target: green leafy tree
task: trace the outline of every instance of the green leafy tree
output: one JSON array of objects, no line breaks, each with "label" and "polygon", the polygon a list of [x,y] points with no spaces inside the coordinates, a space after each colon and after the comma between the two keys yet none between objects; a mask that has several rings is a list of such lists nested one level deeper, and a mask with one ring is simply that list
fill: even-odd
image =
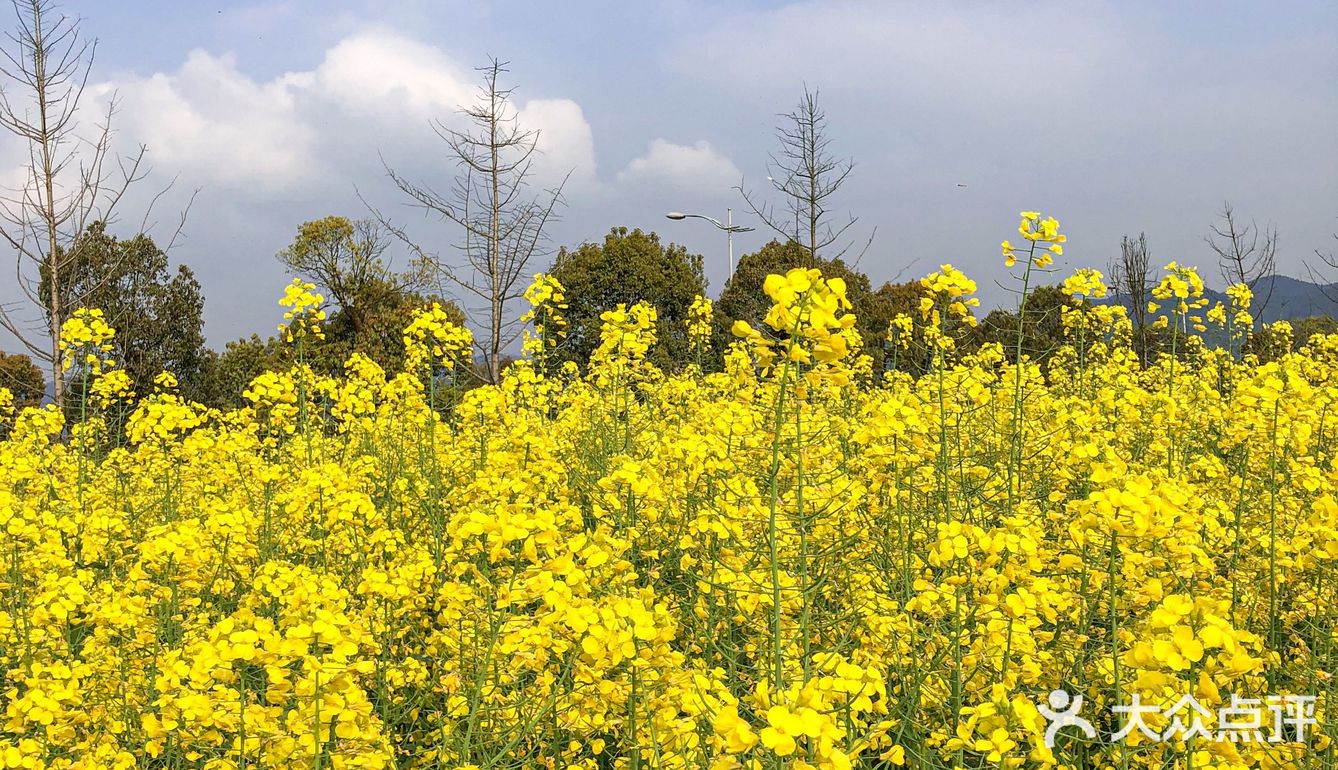
[{"label": "green leafy tree", "polygon": [[253,333],[250,337],[228,342],[221,352],[209,350],[204,364],[201,385],[197,390],[196,399],[207,406],[223,409],[243,406],[242,393],[255,377],[266,371],[277,370],[291,364],[291,359],[286,353],[276,337],[263,338]]},{"label": "green leafy tree", "polygon": [[410,323],[415,312],[435,302],[441,304],[452,322],[463,327],[466,323],[465,315],[455,303],[386,281],[372,281],[362,288],[357,313],[345,308],[337,308],[325,325],[325,339],[314,345],[311,351],[312,365],[331,373],[339,371],[349,356],[356,352],[367,356],[391,374],[402,369],[405,354],[403,331]]},{"label": "green leafy tree", "polygon": [[657,234],[615,226],[605,237],[602,243],[585,243],[572,250],[561,249],[551,273],[564,286],[568,308],[564,313],[569,324],[567,340],[559,350],[559,360],[573,361],[584,366],[599,343],[601,322],[600,315],[621,303],[630,306],[639,301],[646,301],[657,309],[659,318],[658,341],[649,358],[662,368],[677,369],[689,362],[691,356],[686,331],[687,313],[694,299],[706,291],[702,257],[688,252],[684,246],[662,243]]},{"label": "green leafy tree", "polygon": [[[390,375],[401,370],[404,362],[403,330],[410,322],[415,311],[428,306],[435,301],[441,303],[451,321],[463,327],[465,316],[453,303],[394,286],[372,283],[362,293],[367,311],[361,315],[360,332],[354,334],[351,313],[337,308],[326,322],[324,340],[312,340],[306,352],[307,363],[318,372],[335,375],[343,371],[344,364],[353,353],[361,353],[377,363]],[[208,351],[196,397],[203,404],[219,408],[242,406],[241,393],[255,377],[266,371],[287,369],[294,363],[291,347],[281,343],[275,335],[264,339],[254,333],[250,337],[228,342],[222,351]]]},{"label": "green leafy tree", "polygon": [[[1025,356],[1042,364],[1046,363],[1054,352],[1065,343],[1061,315],[1063,306],[1077,307],[1077,303],[1058,286],[1039,286],[1031,289],[1027,298],[1022,335],[1022,350]],[[973,346],[978,347],[987,343],[997,342],[1003,346],[1005,355],[1011,361],[1016,355],[1018,324],[1017,312],[997,308],[988,314],[980,322],[974,335]]]},{"label": "green leafy tree", "polygon": [[773,303],[762,290],[767,274],[783,274],[793,268],[819,268],[826,278],[842,278],[847,284],[847,296],[858,319],[857,324],[863,343],[863,351],[874,358],[874,371],[880,371],[884,353],[882,343],[891,316],[889,303],[872,290],[868,276],[850,267],[840,258],[830,260],[814,256],[808,247],[794,240],[783,242],[773,240],[756,252],[741,257],[735,271],[715,304],[713,345],[718,353],[723,352],[734,339],[730,328],[735,320],[744,320],[757,329]]},{"label": "green leafy tree", "polygon": [[[329,216],[301,224],[293,242],[276,256],[292,274],[314,283],[333,305],[325,326],[326,338],[309,350],[311,365],[331,373],[339,371],[351,353],[363,353],[390,372],[399,370],[404,356],[402,333],[415,310],[439,301],[457,323],[464,324],[464,315],[455,304],[423,293],[427,270],[419,264],[404,272],[393,270],[383,257],[393,238],[381,223],[374,219],[351,220],[341,216]],[[253,346],[239,342],[237,354]]]},{"label": "green leafy tree", "polygon": [[[184,394],[191,395],[198,386],[206,352],[203,336],[203,294],[192,271],[183,265],[171,270],[167,256],[146,234],[123,240],[108,233],[104,222],[95,222],[81,235],[75,247],[78,259],[61,259],[58,290],[64,298],[61,306],[100,308],[115,331],[112,356],[127,371],[138,394],[151,392],[153,379],[164,370],[176,376]],[[42,293],[47,293],[51,276],[45,269],[42,274]]]},{"label": "green leafy tree", "polygon": [[314,284],[336,304],[355,341],[371,323],[371,317],[387,296],[420,288],[423,282],[422,271],[394,272],[382,258],[391,238],[375,219],[350,220],[341,216],[329,216],[301,223],[294,241],[276,255],[290,273]]},{"label": "green leafy tree", "polygon": [[878,307],[890,323],[892,319],[903,314],[912,319],[913,325],[910,337],[893,341],[887,337],[887,326],[880,330],[874,341],[865,344],[880,346],[882,353],[882,371],[897,370],[919,375],[927,371],[930,363],[930,352],[921,333],[920,298],[926,296],[924,287],[919,281],[887,282],[875,292]]},{"label": "green leafy tree", "polygon": [[19,409],[40,404],[45,395],[46,385],[40,368],[26,355],[0,352],[0,388],[8,389],[12,394],[15,408]]}]

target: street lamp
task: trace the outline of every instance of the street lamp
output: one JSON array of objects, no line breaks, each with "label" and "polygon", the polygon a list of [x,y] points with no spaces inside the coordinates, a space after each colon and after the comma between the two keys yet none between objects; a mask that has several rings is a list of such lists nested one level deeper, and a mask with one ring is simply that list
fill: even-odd
[{"label": "street lamp", "polygon": [[687,214],[679,212],[670,212],[665,215],[670,220],[683,220],[689,218],[696,218],[706,220],[719,229],[725,231],[728,235],[729,275],[732,276],[734,269],[734,262],[732,242],[733,233],[739,233],[753,231],[753,227],[737,226],[732,224],[732,209],[727,209],[727,217],[724,223],[714,218],[699,214]]}]

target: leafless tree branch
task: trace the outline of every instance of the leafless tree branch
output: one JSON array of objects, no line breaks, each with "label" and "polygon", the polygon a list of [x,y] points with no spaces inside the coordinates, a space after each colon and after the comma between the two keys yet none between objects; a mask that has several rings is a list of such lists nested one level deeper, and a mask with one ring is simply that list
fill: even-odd
[{"label": "leafless tree branch", "polygon": [[[803,96],[794,110],[780,115],[781,124],[775,132],[781,148],[770,155],[768,185],[782,200],[779,206],[767,202],[761,195],[746,188],[744,181],[736,188],[752,211],[771,229],[783,237],[804,245],[812,258],[839,259],[848,252],[852,245],[842,243],[847,233],[859,220],[853,216],[838,224],[831,220],[829,208],[831,201],[854,169],[854,160],[837,158],[831,153],[825,113],[819,105],[817,92],[805,88]],[[872,242],[872,234],[861,251],[860,258]]]},{"label": "leafless tree branch", "polygon": [[114,153],[112,123],[118,105],[114,94],[89,137],[80,132],[79,114],[96,53],[96,40],[82,37],[79,19],[60,13],[54,0],[10,0],[16,25],[5,36],[8,44],[0,48],[0,127],[26,144],[28,157],[25,181],[17,188],[0,190],[0,243],[9,246],[15,263],[15,282],[27,301],[0,307],[0,325],[50,370],[57,402],[65,392],[59,337],[68,314],[81,304],[82,296],[70,296],[61,277],[83,258],[80,236],[95,222],[112,223],[128,189],[146,175],[144,146],[124,157]]},{"label": "leafless tree branch", "polygon": [[1261,298],[1256,291],[1252,308],[1261,317],[1272,295],[1274,284],[1272,278],[1276,272],[1276,255],[1278,243],[1278,234],[1275,226],[1260,227],[1253,221],[1245,224],[1238,220],[1230,203],[1225,201],[1218,222],[1210,226],[1211,233],[1204,240],[1218,256],[1220,274],[1226,284],[1247,284],[1253,293],[1262,279],[1269,278],[1267,291]]},{"label": "leafless tree branch", "polygon": [[479,378],[495,383],[500,373],[502,352],[519,334],[518,322],[507,314],[510,306],[523,297],[532,262],[547,251],[546,228],[556,218],[568,176],[555,187],[534,195],[529,191],[539,132],[521,128],[511,101],[514,90],[501,87],[501,76],[507,72],[506,63],[495,59],[479,69],[483,80],[476,103],[461,110],[468,128],[464,131],[437,120],[431,127],[446,145],[458,169],[449,193],[410,180],[384,163],[387,175],[412,207],[457,227],[462,235],[455,248],[458,259],[450,260],[417,244],[403,229],[379,213],[374,213],[389,233],[404,242],[419,259],[434,266],[441,278],[478,302],[466,310],[482,332],[475,343],[481,358]]}]

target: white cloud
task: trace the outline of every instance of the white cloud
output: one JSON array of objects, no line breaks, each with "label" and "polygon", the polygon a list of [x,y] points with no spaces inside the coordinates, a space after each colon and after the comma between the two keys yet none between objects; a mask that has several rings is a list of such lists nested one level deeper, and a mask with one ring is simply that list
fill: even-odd
[{"label": "white cloud", "polygon": [[[327,51],[318,66],[259,81],[242,72],[233,56],[194,51],[177,71],[122,79],[96,86],[96,98],[105,101],[115,91],[122,102],[116,128],[125,141],[148,145],[155,166],[180,174],[192,185],[248,190],[266,197],[343,184],[350,187],[361,174],[377,167],[377,152],[384,152],[392,163],[419,166],[444,159],[444,147],[432,128],[433,121],[465,130],[460,109],[477,98],[478,73],[460,66],[444,52],[414,39],[375,29],[346,37]],[[576,168],[575,179],[593,179],[595,166],[593,134],[580,106],[570,99],[522,100],[517,106],[521,128],[539,130],[541,157],[535,161],[536,183],[549,184]]]},{"label": "white cloud", "polygon": [[682,190],[704,190],[717,191],[728,190],[740,181],[741,173],[731,160],[719,152],[708,141],[699,141],[692,145],[679,145],[657,137],[650,143],[645,155],[633,160],[618,175],[617,180],[620,186],[653,184],[670,186]]},{"label": "white cloud", "polygon": [[596,164],[593,134],[580,105],[570,99],[536,99],[525,103],[518,116],[519,126],[538,132],[537,155],[533,164],[538,179],[553,185],[569,173],[568,192],[592,185],[596,179]]},{"label": "white cloud", "polygon": [[422,119],[446,117],[462,105],[472,102],[476,94],[476,74],[459,66],[441,50],[418,41],[385,31],[368,31],[345,38],[326,52],[324,59],[317,69],[306,79],[310,87],[350,112],[382,116],[388,113],[401,121],[406,117]]},{"label": "white cloud", "polygon": [[180,171],[196,184],[206,183],[254,187],[263,193],[280,193],[308,181],[315,170],[315,149],[318,139],[314,126],[299,113],[291,84],[284,78],[258,84],[239,71],[233,58],[194,50],[176,73],[157,73],[147,78],[97,85],[93,91],[94,102],[104,106],[114,92],[120,101],[114,126],[122,142],[147,145],[154,166]]},{"label": "white cloud", "polygon": [[[373,27],[343,37],[307,67],[260,77],[234,54],[194,50],[177,68],[148,74],[118,74],[90,88],[84,128],[92,132],[97,114],[115,94],[120,106],[113,125],[121,153],[145,144],[154,176],[133,188],[121,208],[126,227],[135,226],[153,194],[177,176],[179,187],[159,204],[153,220],[168,228],[192,189],[201,188],[179,249],[172,255],[194,268],[209,297],[206,310],[208,336],[214,343],[256,330],[256,319],[274,314],[274,290],[285,281],[273,254],[291,240],[298,222],[330,214],[366,215],[359,192],[432,248],[447,253],[459,234],[410,208],[384,175],[382,160],[409,179],[448,194],[457,169],[433,123],[468,131],[468,119],[460,110],[476,100],[481,75],[444,50],[401,34]],[[679,146],[659,138],[619,173],[600,178],[594,134],[582,105],[567,97],[518,92],[514,105],[520,128],[539,133],[532,182],[538,194],[570,175],[565,190],[567,203],[551,234],[556,242],[569,242],[606,227],[610,221],[670,205],[654,197],[668,190],[714,187],[726,192],[739,178],[737,167],[707,142]],[[26,161],[22,147],[0,135],[0,181]]]}]

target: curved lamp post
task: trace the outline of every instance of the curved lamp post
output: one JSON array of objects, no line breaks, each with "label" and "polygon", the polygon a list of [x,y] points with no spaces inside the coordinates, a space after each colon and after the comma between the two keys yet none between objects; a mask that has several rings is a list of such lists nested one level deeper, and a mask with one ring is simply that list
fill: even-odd
[{"label": "curved lamp post", "polygon": [[687,214],[679,212],[668,212],[665,216],[672,220],[683,220],[689,218],[696,218],[705,220],[727,233],[728,237],[729,275],[732,276],[734,269],[734,262],[732,242],[733,233],[739,233],[753,231],[753,227],[737,226],[732,224],[732,209],[727,209],[727,217],[724,223],[712,217],[699,214]]}]

